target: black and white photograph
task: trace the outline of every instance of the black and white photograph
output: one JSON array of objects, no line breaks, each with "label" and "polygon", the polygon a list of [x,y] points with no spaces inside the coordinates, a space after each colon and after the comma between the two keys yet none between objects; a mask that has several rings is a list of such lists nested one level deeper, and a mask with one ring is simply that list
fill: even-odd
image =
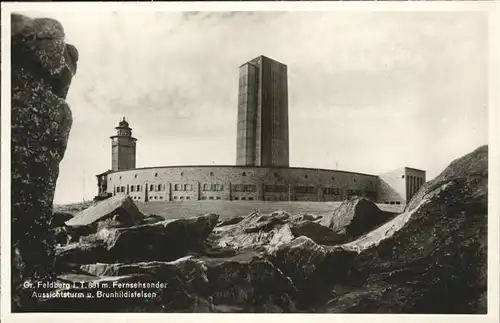
[{"label": "black and white photograph", "polygon": [[175,10],[167,6],[100,6],[96,4],[2,7],[2,68],[10,83],[2,88],[2,319],[9,323],[24,313],[212,313],[202,317],[220,322],[216,313],[268,313],[337,314],[470,314],[470,322],[498,322],[498,139],[492,117],[499,117],[495,68],[492,14],[494,6],[408,10],[335,9],[285,10],[239,7],[227,9]]}]

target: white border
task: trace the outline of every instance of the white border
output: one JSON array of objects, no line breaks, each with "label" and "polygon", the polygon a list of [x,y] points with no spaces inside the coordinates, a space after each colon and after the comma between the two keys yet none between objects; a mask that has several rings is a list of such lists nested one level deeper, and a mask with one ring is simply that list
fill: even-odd
[{"label": "white border", "polygon": [[[2,135],[1,154],[1,235],[2,239],[1,248],[2,259],[1,276],[1,319],[7,322],[66,322],[70,319],[72,323],[114,319],[127,322],[147,319],[153,323],[168,320],[174,322],[192,322],[202,320],[212,320],[218,323],[239,321],[240,323],[253,322],[260,320],[278,320],[282,322],[300,322],[306,320],[313,322],[329,322],[333,319],[354,321],[387,322],[440,322],[447,320],[451,322],[499,322],[499,254],[500,210],[499,206],[500,160],[500,131],[498,127],[500,119],[500,79],[500,41],[500,6],[498,2],[486,1],[406,2],[380,2],[376,1],[350,2],[204,2],[170,3],[166,2],[124,3],[113,2],[97,3],[38,3],[1,3],[2,30],[1,72],[2,78],[1,131]],[[10,13],[17,11],[107,11],[114,10],[138,12],[143,11],[343,11],[481,11],[485,10],[490,12],[490,27],[489,138],[489,177],[488,258],[488,315],[452,315],[340,314],[153,314],[149,313],[111,314],[82,314],[78,313],[52,314],[12,314],[10,307],[10,79]]]}]

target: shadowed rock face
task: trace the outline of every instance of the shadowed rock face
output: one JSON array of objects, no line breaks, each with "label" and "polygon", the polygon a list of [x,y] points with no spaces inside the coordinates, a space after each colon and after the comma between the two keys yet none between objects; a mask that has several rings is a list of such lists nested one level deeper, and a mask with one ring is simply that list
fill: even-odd
[{"label": "shadowed rock face", "polygon": [[12,155],[12,240],[13,310],[29,310],[31,298],[23,299],[22,294],[18,292],[19,283],[28,278],[41,279],[48,276],[53,262],[53,238],[49,230],[52,217],[52,209],[55,186],[59,170],[59,165],[64,155],[72,122],[71,112],[65,100],[72,78],[76,71],[78,53],[75,47],[64,42],[64,30],[59,22],[51,19],[32,19],[14,13],[11,17],[11,47],[12,67],[11,71],[12,101],[11,127],[12,135],[11,151]]},{"label": "shadowed rock face", "polygon": [[319,223],[331,229],[336,233],[345,237],[345,241],[349,239],[356,238],[367,232],[371,231],[379,225],[386,222],[395,215],[383,211],[378,208],[376,204],[364,198],[357,197],[343,202],[339,207],[329,214],[324,214]]},{"label": "shadowed rock face", "polygon": [[188,253],[202,249],[205,241],[217,223],[218,219],[218,214],[209,214],[198,217],[169,220],[124,228],[101,229],[96,233],[81,237],[79,242],[56,248],[58,263],[70,262],[74,263],[109,262],[117,261],[129,263],[136,261],[152,261],[156,260],[169,261],[182,257]]},{"label": "shadowed rock face", "polygon": [[360,252],[351,265],[357,279],[351,279],[351,284],[343,284],[343,290],[331,298],[324,310],[332,312],[385,312],[418,313],[486,313],[485,297],[487,289],[487,238],[488,154],[487,146],[483,146],[471,153],[454,161],[441,174],[421,188],[411,201],[405,212],[392,220],[355,241],[342,246],[345,249]]}]

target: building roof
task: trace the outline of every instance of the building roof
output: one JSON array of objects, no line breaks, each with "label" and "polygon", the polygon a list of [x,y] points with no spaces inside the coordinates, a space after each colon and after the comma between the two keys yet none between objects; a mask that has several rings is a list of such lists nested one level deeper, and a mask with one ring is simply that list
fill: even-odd
[{"label": "building roof", "polygon": [[418,171],[423,172],[427,172],[424,170],[410,167],[403,167],[406,169]]},{"label": "building roof", "polygon": [[107,175],[107,174],[115,172],[112,170],[108,170],[104,172],[96,175],[98,177],[103,175]]},{"label": "building roof", "polygon": [[241,67],[245,65],[250,64],[255,65],[257,61],[264,59],[275,62],[276,63],[286,66],[286,64],[282,63],[281,62],[266,56],[262,55],[259,56],[244,63],[239,66]]},{"label": "building roof", "polygon": [[125,119],[125,117],[123,117],[123,118],[119,123],[118,127],[116,128],[129,128],[129,124]]},{"label": "building roof", "polygon": [[113,170],[106,172],[106,174],[111,173],[123,172],[130,171],[135,171],[151,169],[170,168],[219,168],[217,167],[226,168],[254,169],[256,168],[271,169],[296,169],[318,171],[332,171],[342,173],[356,174],[358,175],[378,177],[378,175],[362,173],[358,172],[347,171],[332,169],[311,168],[303,167],[292,167],[270,166],[263,167],[259,166],[254,166],[232,165],[172,165],[168,166],[157,166],[137,168],[118,170],[113,171]]}]

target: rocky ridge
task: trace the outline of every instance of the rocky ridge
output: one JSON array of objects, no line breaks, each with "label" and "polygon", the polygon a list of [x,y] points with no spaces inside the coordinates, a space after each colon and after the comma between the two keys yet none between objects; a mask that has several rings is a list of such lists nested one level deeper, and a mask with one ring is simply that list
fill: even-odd
[{"label": "rocky ridge", "polygon": [[[82,238],[78,242],[59,246],[57,252],[60,277],[72,277],[70,281],[167,281],[170,288],[156,289],[157,297],[139,302],[113,300],[112,305],[84,301],[85,305],[67,304],[61,301],[45,304],[49,309],[81,307],[89,311],[224,312],[315,312],[338,313],[486,313],[486,302],[487,146],[453,162],[440,176],[422,187],[403,213],[383,223],[383,216],[362,232],[348,230],[358,205],[372,214],[377,205],[359,198],[347,201],[329,215],[294,215],[281,211],[265,214],[254,212],[243,218],[221,222],[216,214],[183,219],[157,221],[124,228],[106,228]],[[314,230],[296,230],[310,225]],[[328,216],[329,226],[322,225]]]}]

